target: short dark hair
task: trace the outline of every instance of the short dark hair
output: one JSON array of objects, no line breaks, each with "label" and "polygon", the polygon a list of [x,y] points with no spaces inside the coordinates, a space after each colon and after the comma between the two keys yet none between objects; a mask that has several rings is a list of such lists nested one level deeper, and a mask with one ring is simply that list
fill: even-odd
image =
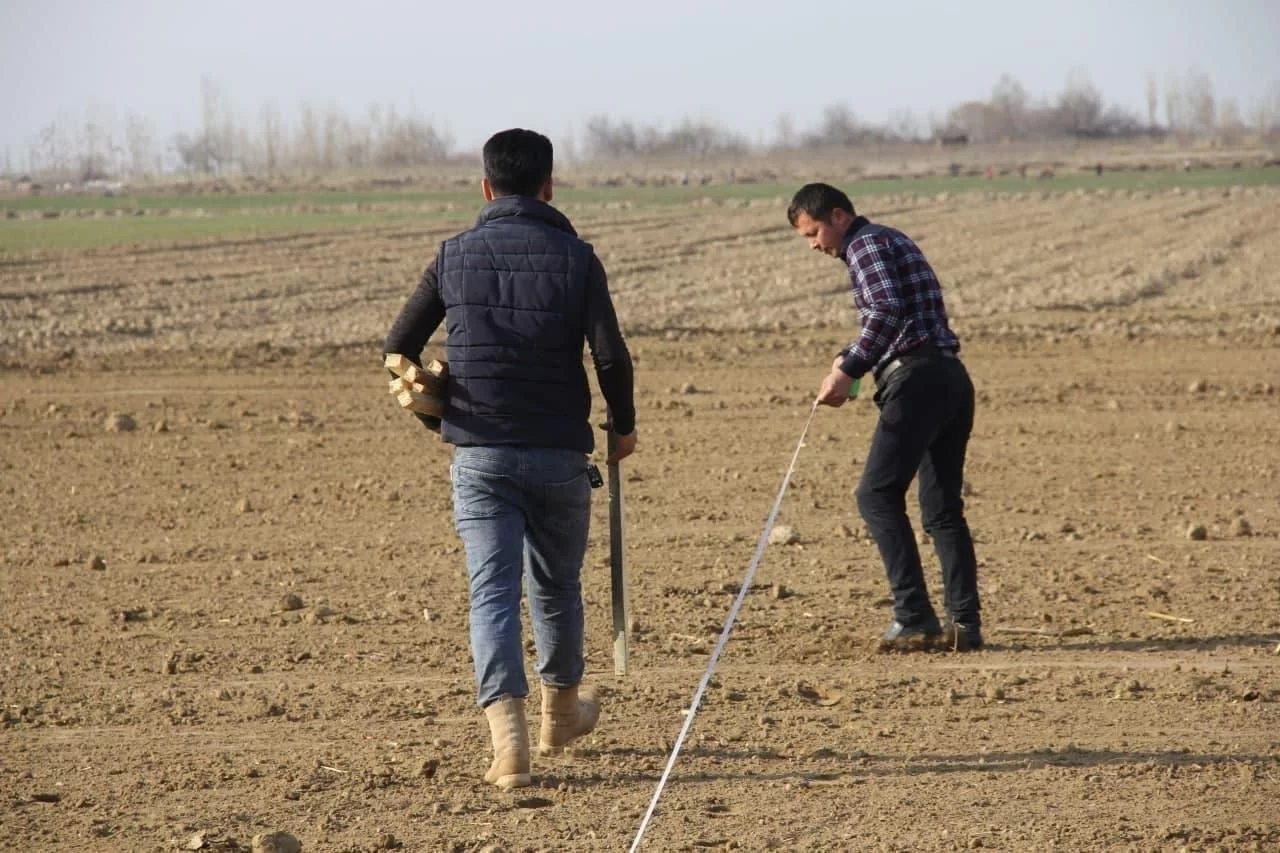
[{"label": "short dark hair", "polygon": [[490,137],[483,146],[484,175],[497,195],[536,196],[544,184],[551,178],[553,169],[553,147],[549,138],[532,130],[517,128],[499,132]]},{"label": "short dark hair", "polygon": [[853,204],[845,193],[830,185],[823,183],[809,183],[800,188],[795,194],[787,210],[788,221],[794,227],[801,212],[813,219],[818,221],[829,222],[834,209],[846,210],[850,215],[856,215]]}]

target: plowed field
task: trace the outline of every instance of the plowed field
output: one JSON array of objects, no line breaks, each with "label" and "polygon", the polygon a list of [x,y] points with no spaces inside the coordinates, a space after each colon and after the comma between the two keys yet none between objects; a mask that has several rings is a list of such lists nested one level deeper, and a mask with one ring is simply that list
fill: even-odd
[{"label": "plowed field", "polygon": [[[748,563],[825,369],[857,330],[843,269],[791,234],[778,199],[636,209],[587,204],[567,211],[604,259],[637,366],[640,449],[625,465],[634,672],[612,674],[606,498],[597,492],[587,570],[589,679],[606,689],[601,726],[569,757],[534,761],[535,787],[505,795],[482,783],[489,738],[473,699],[462,553],[452,529],[447,448],[393,405],[380,364],[381,339],[438,243],[465,220],[0,255],[0,848],[18,850],[246,850],[256,832],[289,830],[310,850],[623,850],[631,843]],[[1280,850],[1280,190],[1257,189],[867,198],[859,210],[915,236],[939,272],[980,400],[966,498],[978,549],[988,647],[979,653],[874,655],[868,646],[891,619],[887,585],[851,498],[875,418],[869,397],[816,416],[780,517],[797,541],[770,546],[643,845],[646,850]]]}]

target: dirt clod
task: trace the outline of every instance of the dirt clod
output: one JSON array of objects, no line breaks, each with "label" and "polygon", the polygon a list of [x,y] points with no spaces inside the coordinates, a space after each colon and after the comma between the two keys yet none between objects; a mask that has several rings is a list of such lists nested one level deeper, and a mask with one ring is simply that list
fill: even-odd
[{"label": "dirt clod", "polygon": [[304,616],[304,621],[308,624],[324,624],[338,615],[334,609],[326,604],[317,604],[310,608]]},{"label": "dirt clod", "polygon": [[104,424],[106,431],[117,433],[134,431],[137,427],[135,419],[130,415],[122,413],[112,413],[107,418]]},{"label": "dirt clod", "polygon": [[255,835],[252,840],[251,847],[252,853],[301,853],[302,845],[299,839],[290,833],[283,831],[274,831]]},{"label": "dirt clod", "polygon": [[1244,517],[1235,517],[1231,523],[1229,529],[1231,535],[1237,537],[1248,537],[1252,535],[1253,531],[1250,522]]},{"label": "dirt clod", "polygon": [[370,849],[374,851],[389,850],[397,849],[403,846],[393,833],[388,832],[384,832],[376,835],[370,844]]},{"label": "dirt clod", "polygon": [[800,538],[798,533],[793,527],[786,525],[777,525],[770,531],[767,542],[771,545],[786,545],[798,543]]}]

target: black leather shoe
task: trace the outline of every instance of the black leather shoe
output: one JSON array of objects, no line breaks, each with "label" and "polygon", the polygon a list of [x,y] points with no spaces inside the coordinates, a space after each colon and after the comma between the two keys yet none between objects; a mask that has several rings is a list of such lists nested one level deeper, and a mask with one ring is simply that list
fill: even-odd
[{"label": "black leather shoe", "polygon": [[907,626],[895,620],[879,641],[879,651],[919,651],[933,649],[944,637],[943,631],[935,618],[917,625]]},{"label": "black leather shoe", "polygon": [[961,652],[978,651],[983,647],[984,641],[979,627],[971,624],[949,622],[943,630],[939,647],[945,650]]}]

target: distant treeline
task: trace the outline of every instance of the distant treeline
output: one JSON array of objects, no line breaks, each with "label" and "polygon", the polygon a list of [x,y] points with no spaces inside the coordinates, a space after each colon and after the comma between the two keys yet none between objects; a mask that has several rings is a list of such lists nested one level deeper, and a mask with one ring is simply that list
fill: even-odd
[{"label": "distant treeline", "polygon": [[[830,104],[812,127],[797,127],[789,115],[776,118],[770,138],[753,139],[713,122],[688,118],[669,126],[599,115],[589,118],[573,138],[554,140],[563,160],[596,161],[651,157],[698,161],[755,152],[847,147],[891,143],[978,144],[1005,141],[1047,141],[1068,139],[1213,138],[1231,144],[1252,136],[1266,140],[1280,138],[1280,82],[1274,83],[1246,117],[1234,98],[1218,98],[1208,74],[1194,70],[1166,78],[1162,86],[1154,76],[1147,79],[1145,116],[1110,104],[1083,72],[1073,72],[1057,96],[1033,98],[1019,82],[1006,74],[995,84],[988,99],[961,103],[942,116],[922,118],[907,109],[894,113],[885,123],[862,120],[848,103]],[[20,152],[4,151],[3,174],[10,178],[26,175],[60,181],[123,179],[162,175],[216,176],[251,175],[266,177],[358,171],[388,171],[433,166],[475,154],[458,150],[449,131],[432,119],[375,104],[362,116],[351,116],[340,109],[305,103],[289,118],[274,103],[266,103],[252,120],[234,112],[217,84],[207,76],[201,80],[201,127],[162,140],[147,118],[129,113],[121,125],[109,111],[91,110],[82,121],[52,121]]]}]

